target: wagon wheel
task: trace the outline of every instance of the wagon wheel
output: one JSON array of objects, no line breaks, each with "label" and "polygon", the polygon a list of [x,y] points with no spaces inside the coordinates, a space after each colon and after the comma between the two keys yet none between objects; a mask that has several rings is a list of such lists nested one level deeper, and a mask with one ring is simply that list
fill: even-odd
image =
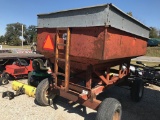
[{"label": "wagon wheel", "polygon": [[33,79],[32,81],[33,78],[32,77],[32,72],[29,72],[28,75],[28,85],[31,85],[32,86]]},{"label": "wagon wheel", "polygon": [[4,74],[3,72],[0,80],[0,83],[3,85],[5,85],[9,83],[9,74],[4,72]]},{"label": "wagon wheel", "polygon": [[[155,80],[155,85],[160,86],[160,70],[158,70],[157,72],[156,70],[155,78],[154,82]],[[159,64],[159,66],[160,66],[160,65]]]},{"label": "wagon wheel", "polygon": [[49,84],[49,79],[47,78],[43,80],[39,83],[39,84],[36,90],[36,100],[39,105],[44,106],[52,105],[53,104],[53,100],[56,96],[56,95],[52,93],[53,94],[50,93]]},{"label": "wagon wheel", "polygon": [[121,120],[122,110],[122,108],[120,102],[113,98],[105,98],[107,99],[103,100],[98,109],[96,119],[94,120]]},{"label": "wagon wheel", "polygon": [[138,102],[142,99],[144,90],[144,82],[140,79],[135,79],[132,84],[131,87],[131,91],[130,92],[131,98],[134,102]]},{"label": "wagon wheel", "polygon": [[157,86],[160,86],[160,79],[158,79],[156,83]]}]

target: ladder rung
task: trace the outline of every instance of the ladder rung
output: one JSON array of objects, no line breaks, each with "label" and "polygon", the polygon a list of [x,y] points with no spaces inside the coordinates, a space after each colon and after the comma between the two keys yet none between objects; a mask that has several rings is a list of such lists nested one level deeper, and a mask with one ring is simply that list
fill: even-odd
[{"label": "ladder rung", "polygon": [[65,62],[67,60],[60,58],[56,58],[56,60]]},{"label": "ladder rung", "polygon": [[66,74],[58,72],[56,75],[66,76],[64,75]]},{"label": "ladder rung", "polygon": [[66,44],[64,44],[58,43],[57,46],[66,46]]}]

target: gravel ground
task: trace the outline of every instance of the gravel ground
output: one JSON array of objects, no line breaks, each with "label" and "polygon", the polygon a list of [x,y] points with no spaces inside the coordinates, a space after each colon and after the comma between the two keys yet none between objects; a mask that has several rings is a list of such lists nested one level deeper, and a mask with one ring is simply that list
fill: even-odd
[{"label": "gravel ground", "polygon": [[[69,103],[69,101],[65,99],[60,97],[58,98],[53,106],[49,106],[45,107],[39,106],[34,102],[34,98],[29,97],[26,95],[20,95],[22,96],[18,96],[11,100],[8,100],[8,98],[0,98],[0,120],[94,120],[94,119],[96,115],[96,111],[90,109],[74,103]],[[144,98],[143,98],[141,102],[137,103],[131,101],[130,96],[130,92],[129,90],[117,87],[113,87],[109,89],[98,97],[103,100],[105,97],[112,97],[117,99],[121,102],[123,110],[122,119],[123,120],[160,120],[160,87],[159,87],[152,85],[150,86],[145,88]],[[0,86],[0,96],[2,96],[2,92],[9,90],[11,91],[11,83],[9,84],[4,86]],[[26,80],[21,80],[22,82],[26,82]]]}]

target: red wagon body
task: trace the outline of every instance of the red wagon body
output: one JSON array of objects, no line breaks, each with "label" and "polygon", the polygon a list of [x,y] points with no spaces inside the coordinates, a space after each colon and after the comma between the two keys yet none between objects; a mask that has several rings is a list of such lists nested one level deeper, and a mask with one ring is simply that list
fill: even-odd
[{"label": "red wagon body", "polygon": [[[143,55],[145,55],[146,51],[147,43],[147,38],[143,38],[114,28],[110,27],[89,27],[85,28],[71,28],[70,50],[69,56],[70,54],[71,69],[75,69],[84,70],[90,64],[94,64],[92,65],[99,64],[117,60],[118,59],[131,58]],[[51,50],[47,51],[43,49],[44,42],[48,34],[49,35],[50,35],[52,40],[55,46],[56,29],[54,28],[39,28],[38,31],[38,43],[37,50],[41,53],[47,58],[54,57],[55,50]],[[61,43],[65,43],[63,39],[61,39]],[[64,50],[64,47],[60,47],[59,49]],[[50,60],[52,60],[52,62],[54,62],[54,58]]]}]

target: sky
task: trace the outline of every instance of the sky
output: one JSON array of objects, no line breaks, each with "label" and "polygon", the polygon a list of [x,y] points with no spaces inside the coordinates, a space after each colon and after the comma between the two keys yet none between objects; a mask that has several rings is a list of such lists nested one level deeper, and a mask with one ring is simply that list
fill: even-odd
[{"label": "sky", "polygon": [[6,30],[5,31],[6,27],[7,24],[16,23],[18,22],[26,25],[27,27],[31,25],[36,25],[37,27],[37,14],[54,12],[57,11],[79,8],[104,4],[111,3],[126,13],[127,12],[132,12],[134,18],[149,27],[155,27],[159,29],[160,29],[160,9],[159,4],[160,6],[160,0],[0,0],[0,36],[5,34]]}]

